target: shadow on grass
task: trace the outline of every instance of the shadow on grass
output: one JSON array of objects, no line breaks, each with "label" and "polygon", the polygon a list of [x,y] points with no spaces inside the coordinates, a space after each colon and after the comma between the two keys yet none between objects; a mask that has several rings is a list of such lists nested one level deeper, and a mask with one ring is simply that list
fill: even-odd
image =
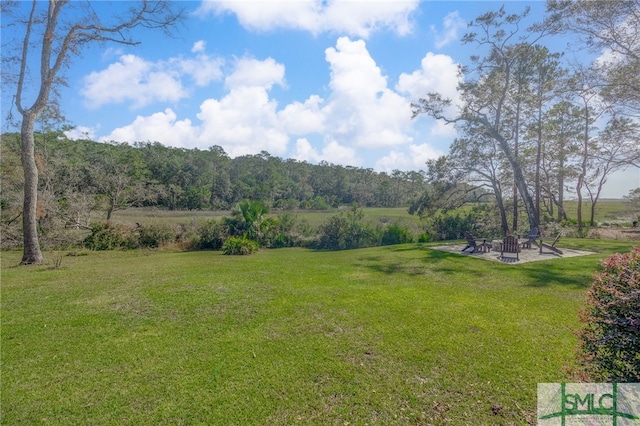
[{"label": "shadow on grass", "polygon": [[538,262],[523,263],[522,265],[507,265],[496,262],[488,262],[484,259],[471,257],[434,249],[427,245],[420,244],[392,246],[386,248],[388,255],[376,253],[358,257],[356,265],[384,275],[403,274],[408,276],[435,275],[450,277],[457,282],[468,280],[498,280],[518,287],[545,288],[556,286],[585,291],[592,283],[593,275],[598,269],[601,260],[616,252],[628,252],[633,243],[618,241],[599,241],[571,240],[569,247],[573,249],[594,251],[596,255],[556,258]]},{"label": "shadow on grass", "polygon": [[414,276],[423,274],[429,271],[433,273],[453,274],[457,274],[469,272],[474,270],[472,263],[468,266],[460,263],[461,258],[458,254],[432,249],[427,246],[405,245],[402,246],[390,248],[390,252],[400,253],[415,252],[421,252],[421,256],[416,259],[407,260],[399,259],[394,259],[380,255],[374,256],[364,256],[358,259],[362,262],[357,265],[368,268],[373,271],[383,273],[388,275],[392,274],[403,273]]},{"label": "shadow on grass", "polygon": [[525,270],[523,273],[529,276],[530,279],[525,286],[530,287],[544,288],[553,285],[569,286],[577,289],[587,289],[591,283],[591,276],[594,271],[587,271],[581,275],[576,275],[575,271],[569,273],[565,267],[561,266],[547,264],[538,268]]}]

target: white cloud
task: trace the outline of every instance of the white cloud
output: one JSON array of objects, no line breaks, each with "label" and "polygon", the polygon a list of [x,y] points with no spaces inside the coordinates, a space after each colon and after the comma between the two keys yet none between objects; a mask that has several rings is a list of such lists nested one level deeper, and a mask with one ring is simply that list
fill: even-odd
[{"label": "white cloud", "polygon": [[185,75],[190,75],[198,87],[204,87],[210,84],[211,82],[221,80],[223,76],[221,68],[224,63],[224,60],[220,58],[213,58],[205,54],[200,54],[194,59],[174,58],[170,61],[173,66]]},{"label": "white cloud", "polygon": [[336,44],[336,48],[326,48],[326,57],[331,69],[331,79],[330,86],[332,93],[327,106],[324,110],[331,125],[330,131],[343,145],[352,144],[361,147],[377,147],[395,145],[410,142],[410,138],[404,133],[410,128],[410,114],[409,101],[388,88],[386,78],[367,50],[363,40],[353,41],[346,37],[341,37]]},{"label": "white cloud", "polygon": [[458,71],[458,66],[450,56],[428,52],[422,60],[420,69],[412,72],[411,74],[402,73],[399,78],[396,88],[399,92],[408,94],[411,99],[417,99],[424,96],[430,92],[436,92],[441,94],[445,97],[451,99],[455,105],[459,102],[459,95],[457,90],[457,86],[459,82]]},{"label": "white cloud", "polygon": [[361,166],[361,161],[356,152],[353,148],[343,146],[334,140],[331,140],[323,146],[321,152],[318,152],[306,138],[301,138],[296,141],[296,146],[295,151],[291,157],[299,161],[305,161],[315,163],[322,161],[326,161],[330,163],[357,166]]},{"label": "white cloud", "polygon": [[410,145],[406,151],[391,150],[388,155],[383,157],[376,162],[375,169],[380,171],[391,172],[394,170],[426,170],[426,161],[430,159],[435,159],[445,154],[427,144],[421,144],[419,145]]},{"label": "white cloud", "polygon": [[84,86],[81,92],[85,98],[87,107],[96,108],[109,103],[119,103],[127,101],[132,102],[132,108],[139,108],[150,104],[156,101],[176,101],[187,96],[187,92],[183,87],[177,73],[164,69],[156,64],[144,60],[134,55],[122,55],[119,61],[108,66],[105,70],[89,74],[84,80]]},{"label": "white cloud", "polygon": [[322,154],[322,159],[331,163],[340,164],[344,164],[354,166],[361,166],[361,161],[358,156],[356,151],[352,148],[341,145],[336,141],[332,140],[323,147]]},{"label": "white cloud", "polygon": [[200,40],[195,42],[191,50],[191,52],[196,53],[202,53],[205,51],[206,45],[206,41],[202,40]]},{"label": "white cloud", "polygon": [[[314,93],[303,101],[293,101],[280,107],[270,91],[274,85],[285,86],[285,66],[271,58],[262,60],[250,58],[235,59],[231,73],[223,79],[227,92],[223,97],[206,99],[201,102],[197,120],[179,119],[171,108],[146,117],[139,116],[132,124],[115,130],[103,139],[127,141],[157,141],[174,146],[206,148],[215,145],[221,146],[231,157],[267,151],[273,155],[314,162],[325,160],[333,163],[360,166],[367,157],[372,163],[371,154],[382,148],[394,148],[376,163],[376,168],[387,170],[424,168],[425,159],[437,157],[440,153],[429,145],[415,145],[416,127],[410,116],[409,97],[404,95],[422,94],[430,90],[455,94],[457,68],[449,56],[426,54],[420,69],[410,74],[402,74],[394,88],[389,87],[388,80],[368,51],[364,41],[340,37],[334,46],[325,50],[325,58],[330,69],[329,94],[325,99]],[[436,126],[427,127],[423,135],[451,137],[453,129]],[[295,144],[289,149],[290,141],[295,137]]]},{"label": "white cloud", "polygon": [[321,108],[321,104],[325,101],[317,95],[311,95],[304,103],[294,102],[288,105],[282,110],[278,112],[278,118],[284,130],[291,134],[300,135],[311,133],[320,133],[324,131],[325,127],[325,116]]},{"label": "white cloud", "polygon": [[175,102],[189,96],[189,92],[184,86],[182,80],[183,76],[190,75],[198,86],[207,86],[211,81],[218,80],[222,77],[221,67],[224,62],[218,58],[212,58],[204,54],[200,54],[194,59],[172,58],[167,61],[150,62],[134,55],[129,54],[120,56],[118,61],[110,65],[104,70],[90,73],[84,80],[81,92],[85,99],[85,103],[88,108],[95,109],[107,104],[130,102],[132,110],[158,102]]},{"label": "white cloud", "polygon": [[72,129],[64,132],[66,137],[71,140],[77,140],[81,139],[86,140],[95,140],[97,133],[97,129],[95,128],[84,126],[77,126]]},{"label": "white cloud", "polygon": [[325,31],[352,35],[367,38],[373,31],[383,28],[389,28],[401,35],[410,34],[412,27],[410,14],[418,8],[419,0],[386,1],[320,0],[277,0],[244,2],[231,0],[229,1],[203,1],[197,12],[202,16],[210,14],[220,15],[227,13],[235,14],[240,24],[249,29],[259,31],[267,31],[279,28],[284,28],[308,31],[316,35]]},{"label": "white cloud", "polygon": [[274,155],[285,155],[289,137],[280,124],[277,113],[277,102],[269,97],[268,89],[275,83],[284,84],[284,66],[269,58],[263,61],[252,59],[243,59],[236,62],[234,71],[225,80],[230,92],[220,99],[209,98],[202,102],[197,117],[200,121],[201,125],[193,125],[189,119],[179,120],[172,108],[146,117],[139,116],[129,125],[116,129],[101,140],[136,141],[158,141],[168,145],[192,148],[196,146],[204,148],[219,144],[231,157],[248,154],[253,154],[265,150]]},{"label": "white cloud", "polygon": [[277,103],[270,99],[266,89],[259,87],[237,87],[220,100],[208,99],[202,103],[198,117],[203,123],[200,129],[199,144],[206,146],[219,145],[232,157],[249,154],[254,154],[264,150],[276,156],[285,155],[289,138],[279,125],[276,112]]},{"label": "white cloud", "polygon": [[436,26],[431,26],[431,31],[435,34],[436,40],[435,44],[437,48],[441,48],[448,44],[459,40],[459,32],[467,27],[467,23],[460,17],[458,11],[448,13],[443,20],[443,30],[439,33],[435,27]]},{"label": "white cloud", "polygon": [[172,109],[168,108],[162,112],[158,112],[146,117],[141,116],[137,116],[133,123],[126,126],[115,129],[108,135],[100,138],[100,141],[112,141],[143,142],[148,141],[161,143],[177,147],[190,147],[191,143],[194,139],[194,129],[189,119],[178,120],[175,113]]},{"label": "white cloud", "polygon": [[306,161],[312,163],[320,162],[322,159],[321,155],[315,150],[309,141],[305,138],[299,138],[296,142],[295,150],[291,157],[299,161]]},{"label": "white cloud", "polygon": [[453,124],[448,124],[441,120],[436,120],[430,130],[430,134],[435,137],[449,137],[453,140],[457,135],[457,130]]},{"label": "white cloud", "polygon": [[232,74],[225,79],[226,86],[230,88],[253,86],[269,89],[275,84],[284,86],[284,81],[285,67],[271,58],[260,60],[249,58],[238,59],[235,65],[235,69]]}]

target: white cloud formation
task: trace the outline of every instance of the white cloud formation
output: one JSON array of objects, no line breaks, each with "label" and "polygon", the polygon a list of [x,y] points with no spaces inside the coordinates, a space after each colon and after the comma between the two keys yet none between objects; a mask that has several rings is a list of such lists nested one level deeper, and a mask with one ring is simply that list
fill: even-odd
[{"label": "white cloud formation", "polygon": [[63,132],[68,139],[73,140],[95,140],[97,133],[97,129],[95,128],[84,126],[77,126],[72,129]]},{"label": "white cloud formation", "polygon": [[435,35],[436,40],[435,45],[439,49],[451,43],[459,40],[459,32],[467,27],[467,23],[462,19],[457,11],[448,13],[443,20],[443,30],[439,32],[434,26],[431,26],[431,30]]},{"label": "white cloud formation", "polygon": [[396,169],[399,170],[422,170],[426,169],[426,161],[430,159],[435,159],[445,154],[444,152],[435,149],[427,144],[421,144],[419,145],[411,144],[406,151],[401,151],[393,150],[387,155],[379,159],[375,165],[375,169],[389,173]]},{"label": "white cloud formation", "polygon": [[274,59],[270,58],[263,60],[259,60],[251,58],[243,58],[236,61],[234,72],[225,79],[225,85],[231,89],[238,87],[262,87],[269,90],[274,84],[284,86],[284,79],[285,69],[284,65],[277,63]]},{"label": "white cloud formation", "polygon": [[202,40],[197,40],[192,47],[191,52],[194,53],[202,53],[205,51],[206,47],[206,41]]},{"label": "white cloud formation", "polygon": [[446,98],[452,99],[454,105],[459,103],[459,95],[457,90],[457,86],[459,82],[458,73],[458,66],[450,56],[428,52],[422,60],[420,69],[412,72],[411,74],[402,73],[399,78],[396,88],[400,93],[405,93],[412,99],[417,99],[424,96],[430,92],[437,92],[441,94]]},{"label": "white cloud formation", "polygon": [[[227,92],[219,98],[209,98],[202,101],[195,120],[179,119],[172,108],[147,116],[139,116],[130,124],[115,130],[100,140],[137,141],[156,141],[173,146],[204,149],[218,144],[232,157],[257,153],[264,150],[274,155],[312,162],[325,161],[356,166],[376,162],[371,156],[385,148],[388,154],[374,164],[376,169],[390,171],[394,169],[422,169],[427,159],[436,157],[442,154],[427,144],[416,144],[413,139],[416,135],[416,127],[410,116],[409,100],[430,91],[438,91],[450,96],[456,95],[457,69],[451,58],[444,55],[427,54],[422,61],[420,69],[408,74],[402,74],[393,88],[389,87],[388,79],[369,53],[364,41],[342,37],[337,40],[336,45],[325,50],[325,58],[330,69],[329,93],[326,99],[314,93],[302,101],[296,101],[280,106],[271,92],[274,85],[285,87],[285,66],[271,58],[262,59],[242,58],[234,60],[230,74],[217,80],[223,81]],[[443,127],[436,124],[420,131],[423,136],[452,138],[455,133],[453,127]]]},{"label": "white cloud formation", "polygon": [[132,102],[132,108],[139,108],[150,104],[156,101],[167,101],[174,102],[187,96],[187,92],[182,85],[178,74],[170,70],[166,70],[156,64],[144,60],[134,55],[129,54],[121,56],[119,61],[110,65],[105,70],[89,74],[84,80],[84,86],[81,93],[85,98],[87,107],[96,108],[109,103],[119,103],[127,101]]},{"label": "white cloud formation", "polygon": [[291,157],[299,161],[305,161],[315,163],[322,161],[326,161],[330,163],[355,166],[359,166],[363,163],[358,156],[356,150],[352,148],[343,146],[334,140],[331,140],[323,146],[322,150],[319,153],[306,138],[301,138],[296,141],[295,151]]},{"label": "white cloud formation", "polygon": [[265,150],[274,155],[285,155],[289,137],[281,128],[276,112],[278,103],[269,97],[268,90],[275,84],[284,84],[284,66],[269,58],[263,61],[252,59],[242,59],[237,61],[234,70],[225,80],[230,92],[219,100],[211,98],[202,102],[197,118],[201,121],[201,125],[193,125],[189,119],[178,120],[174,111],[170,109],[146,117],[138,116],[134,122],[129,125],[117,129],[100,140],[143,141],[158,141],[165,144],[181,147],[208,147],[219,144],[231,157],[248,154],[253,154]]},{"label": "white cloud formation", "polygon": [[224,63],[224,60],[217,58],[213,58],[205,54],[199,54],[195,59],[173,58],[170,62],[185,75],[190,75],[198,87],[204,87],[215,81],[222,79],[223,75],[221,68]]},{"label": "white cloud formation", "polygon": [[231,0],[225,1],[215,1],[203,1],[197,11],[202,17],[211,14],[219,15],[227,13],[234,13],[241,25],[249,29],[259,31],[267,31],[279,28],[284,28],[308,31],[315,35],[326,31],[352,35],[367,38],[372,32],[382,28],[389,28],[402,36],[411,32],[412,24],[409,15],[418,8],[419,0],[384,1],[322,0],[277,0],[244,2]]},{"label": "white cloud formation", "polygon": [[324,100],[317,95],[312,95],[303,103],[295,101],[287,106],[282,110],[278,112],[278,118],[283,128],[287,133],[295,135],[302,135],[312,133],[322,133],[325,128],[325,115],[321,108]]},{"label": "white cloud formation", "polygon": [[205,86],[213,81],[221,79],[223,75],[221,68],[224,62],[221,58],[212,58],[202,52],[194,58],[171,58],[166,61],[151,62],[134,55],[130,54],[120,56],[119,60],[101,71],[91,73],[84,78],[83,86],[81,93],[85,100],[85,105],[91,109],[96,109],[106,104],[130,102],[132,110],[158,102],[175,102],[189,96],[189,91],[184,87],[182,78],[189,75],[198,86]]},{"label": "white cloud formation", "polygon": [[277,103],[269,98],[266,88],[255,86],[235,87],[228,95],[219,100],[209,99],[202,103],[198,117],[202,122],[199,140],[200,144],[207,146],[219,145],[232,157],[249,154],[255,154],[263,150],[280,157],[286,153],[289,138],[279,125],[276,112]]},{"label": "white cloud formation", "polygon": [[326,48],[326,57],[331,69],[331,79],[330,86],[332,93],[325,111],[328,122],[332,123],[330,130],[343,145],[348,143],[361,147],[377,147],[403,144],[411,141],[406,132],[410,126],[410,114],[409,101],[388,88],[386,78],[367,50],[363,40],[352,41],[346,37],[341,37],[336,44],[336,48]]},{"label": "white cloud formation", "polygon": [[182,120],[178,120],[175,113],[172,109],[168,108],[162,112],[158,112],[146,117],[139,116],[129,125],[115,129],[108,135],[100,138],[100,141],[106,142],[111,141],[144,142],[148,141],[153,142],[157,141],[167,145],[178,147],[191,147],[191,143],[194,139],[194,129],[189,119]]}]

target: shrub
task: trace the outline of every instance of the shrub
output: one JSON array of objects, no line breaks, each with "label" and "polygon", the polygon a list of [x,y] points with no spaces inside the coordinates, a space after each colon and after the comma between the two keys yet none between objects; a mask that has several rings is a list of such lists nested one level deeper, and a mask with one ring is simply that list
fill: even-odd
[{"label": "shrub", "polygon": [[389,245],[409,243],[413,242],[413,236],[410,230],[407,229],[398,225],[391,225],[386,228],[382,236],[381,241],[381,245]]},{"label": "shrub", "polygon": [[459,239],[463,237],[465,231],[470,230],[468,231],[475,232],[474,228],[475,218],[469,213],[462,215],[459,213],[449,213],[447,214],[441,214],[436,216],[433,220],[433,235],[438,236],[440,239],[445,240]]},{"label": "shrub", "polygon": [[230,237],[223,243],[222,250],[223,254],[228,255],[247,255],[255,253],[259,247],[257,242],[249,239],[245,237]]},{"label": "shrub", "polygon": [[616,254],[602,261],[603,270],[595,274],[593,282],[587,293],[586,309],[582,312],[581,322],[585,323],[585,328],[578,333],[580,344],[580,357],[584,362],[587,375],[593,380],[612,382],[640,382],[640,312],[638,308],[640,304],[640,247],[635,247],[629,254]]},{"label": "shrub", "polygon": [[229,236],[229,227],[227,222],[219,222],[214,219],[211,219],[204,223],[198,230],[198,237],[197,248],[202,249],[220,250],[222,247],[225,241]]},{"label": "shrub", "polygon": [[421,233],[418,238],[418,242],[423,243],[425,243],[430,242],[431,238],[429,233]]},{"label": "shrub", "polygon": [[162,244],[172,242],[176,240],[177,236],[175,232],[166,226],[154,225],[142,227],[138,230],[139,247],[144,248],[156,248],[161,246]]},{"label": "shrub", "polygon": [[106,222],[102,223],[95,223],[91,225],[91,234],[84,239],[83,244],[86,248],[93,250],[109,250],[121,248],[132,249],[139,247],[139,237],[136,229],[128,226],[111,222]]},{"label": "shrub", "polygon": [[381,231],[371,226],[363,221],[364,213],[357,206],[353,206],[349,212],[336,215],[329,218],[326,223],[319,227],[319,240],[317,244],[317,249],[341,250],[368,247],[378,245],[381,238]]},{"label": "shrub", "polygon": [[293,247],[297,244],[295,230],[297,220],[295,215],[290,212],[286,212],[279,215],[274,220],[273,218],[265,220],[261,225],[262,229],[262,233],[261,246],[272,248]]}]

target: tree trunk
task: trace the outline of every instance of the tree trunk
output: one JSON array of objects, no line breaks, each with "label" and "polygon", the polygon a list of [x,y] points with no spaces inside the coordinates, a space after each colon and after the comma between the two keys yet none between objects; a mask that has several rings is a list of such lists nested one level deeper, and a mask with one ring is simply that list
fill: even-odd
[{"label": "tree trunk", "polygon": [[537,128],[536,162],[534,183],[535,185],[535,221],[540,224],[541,198],[540,170],[541,167],[542,155],[542,109],[541,104],[538,109]]},{"label": "tree trunk", "polygon": [[582,209],[582,203],[583,198],[582,195],[582,191],[581,189],[583,180],[581,175],[578,180],[578,182],[576,186],[577,198],[577,220],[578,230],[581,236],[582,228],[583,230]]},{"label": "tree trunk", "polygon": [[588,106],[585,110],[585,116],[583,140],[583,146],[581,170],[578,180],[577,187],[576,187],[578,199],[577,216],[577,220],[578,230],[581,236],[583,228],[582,205],[583,201],[582,190],[587,173],[589,146],[589,132],[590,116]]},{"label": "tree trunk", "polygon": [[558,210],[558,215],[557,217],[559,222],[560,222],[567,217],[564,211],[564,199],[565,171],[564,173],[565,168],[564,159],[563,161],[564,155],[563,149],[561,155],[561,159],[558,176],[558,198],[557,202]]},{"label": "tree trunk", "polygon": [[39,244],[37,228],[37,204],[38,172],[35,155],[34,127],[37,115],[32,113],[26,113],[23,117],[21,132],[21,140],[22,144],[21,155],[24,174],[24,193],[23,216],[23,228],[24,242],[23,255],[21,264],[25,265],[42,263],[44,260]]},{"label": "tree trunk", "polygon": [[494,185],[493,187],[494,193],[496,197],[496,202],[499,210],[501,222],[501,227],[504,235],[507,235],[509,232],[508,218],[507,220],[506,210],[500,189]]},{"label": "tree trunk", "polygon": [[491,135],[498,143],[502,151],[505,155],[512,168],[516,185],[519,191],[520,196],[524,204],[525,209],[528,216],[529,226],[530,229],[537,228],[539,224],[536,220],[534,201],[529,192],[523,172],[518,160],[506,139],[494,127],[490,125],[486,127],[491,131]]},{"label": "tree trunk", "polygon": [[590,212],[590,225],[591,227],[595,227],[596,223],[595,220],[595,216],[597,200],[592,200]]}]

